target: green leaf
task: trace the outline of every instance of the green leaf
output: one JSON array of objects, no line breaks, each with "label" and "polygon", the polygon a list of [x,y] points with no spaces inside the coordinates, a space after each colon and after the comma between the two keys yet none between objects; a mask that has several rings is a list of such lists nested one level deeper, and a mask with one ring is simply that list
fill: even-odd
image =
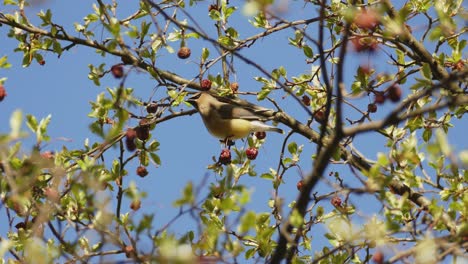
[{"label": "green leaf", "polygon": [[141,165],[145,166],[145,167],[149,165],[149,159],[148,155],[149,156],[147,151],[141,151],[139,157],[139,158]]},{"label": "green leaf", "polygon": [[18,5],[18,3],[16,1],[12,0],[5,0],[3,1],[4,5]]},{"label": "green leaf", "polygon": [[432,129],[428,128],[429,129],[425,129],[422,136],[424,141],[427,142],[431,139],[432,135]]},{"label": "green leaf", "polygon": [[8,63],[7,58],[7,56],[4,56],[0,58],[0,68],[2,68],[7,69],[11,67],[11,65],[12,64]]},{"label": "green leaf", "polygon": [[38,125],[37,119],[33,116],[29,114],[27,115],[26,116],[27,121],[26,123],[28,127],[29,127],[31,131],[35,133],[37,131]]},{"label": "green leaf", "polygon": [[208,49],[207,48],[203,48],[202,51],[202,61],[206,61],[206,60],[209,56],[210,53]]},{"label": "green leaf", "polygon": [[256,219],[256,215],[253,211],[249,211],[242,216],[239,227],[238,228],[239,232],[244,233],[248,232],[251,228],[255,227]]},{"label": "green leaf", "polygon": [[290,154],[295,154],[297,153],[297,149],[298,147],[296,142],[290,142],[292,143],[288,144],[288,150]]},{"label": "green leaf", "polygon": [[431,80],[432,78],[432,72],[428,63],[423,63],[423,65],[421,69],[422,74],[426,79]]},{"label": "green leaf", "polygon": [[38,127],[38,131],[36,131],[37,139],[38,142],[47,141],[49,141],[50,137],[46,135],[47,129],[48,124],[49,124],[51,119],[51,115],[50,114],[45,118],[41,119],[41,120]]},{"label": "green leaf", "polygon": [[179,199],[174,202],[174,206],[181,206],[185,204],[191,204],[194,202],[195,198],[193,194],[193,183],[191,182],[189,182],[185,187],[183,191],[183,197]]},{"label": "green leaf", "polygon": [[210,11],[209,16],[212,20],[217,21],[221,20],[221,15],[219,11],[214,9]]},{"label": "green leaf", "polygon": [[290,217],[290,221],[291,225],[295,227],[299,227],[303,224],[304,220],[302,215],[301,215],[297,209],[294,209]]},{"label": "green leaf", "polygon": [[154,153],[151,153],[149,154],[151,159],[155,164],[160,165],[161,165],[161,161],[159,156],[158,155]]},{"label": "green leaf", "polygon": [[274,180],[275,178],[273,174],[269,173],[265,173],[260,176],[260,177],[264,179],[270,180]]},{"label": "green leaf", "polygon": [[225,18],[226,21],[228,19],[237,8],[235,6],[231,6],[229,7],[224,10],[223,11]]},{"label": "green leaf", "polygon": [[303,51],[306,57],[307,56],[308,58],[312,58],[314,54],[313,55],[313,51],[311,47],[307,45],[304,45],[303,47]]},{"label": "green leaf", "polygon": [[226,30],[227,35],[228,35],[232,38],[237,39],[239,36],[238,32],[232,27],[230,27],[227,29]]}]

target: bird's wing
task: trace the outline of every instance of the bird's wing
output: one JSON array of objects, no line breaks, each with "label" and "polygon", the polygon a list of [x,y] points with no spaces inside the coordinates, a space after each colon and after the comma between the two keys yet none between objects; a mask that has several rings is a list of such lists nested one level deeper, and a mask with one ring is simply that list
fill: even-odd
[{"label": "bird's wing", "polygon": [[222,119],[236,119],[255,120],[260,120],[262,119],[253,112],[254,111],[237,106],[229,104],[224,104],[224,103],[219,107],[218,111]]}]

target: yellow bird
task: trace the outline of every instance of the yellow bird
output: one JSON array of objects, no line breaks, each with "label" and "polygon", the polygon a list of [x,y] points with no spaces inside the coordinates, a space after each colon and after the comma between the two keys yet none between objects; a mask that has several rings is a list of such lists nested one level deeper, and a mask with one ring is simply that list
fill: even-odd
[{"label": "yellow bird", "polygon": [[280,129],[266,124],[261,121],[266,119],[256,114],[255,115],[255,110],[219,101],[218,99],[205,92],[201,92],[186,100],[198,110],[207,129],[212,135],[223,140],[246,138],[250,133],[257,132],[272,131],[280,133],[285,133]]}]

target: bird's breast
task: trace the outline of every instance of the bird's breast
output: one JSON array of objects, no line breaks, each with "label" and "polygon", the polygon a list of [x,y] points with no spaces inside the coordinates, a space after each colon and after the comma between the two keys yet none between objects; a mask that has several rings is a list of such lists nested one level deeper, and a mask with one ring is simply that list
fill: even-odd
[{"label": "bird's breast", "polygon": [[210,133],[214,136],[221,139],[227,139],[225,138],[233,139],[237,139],[247,137],[251,132],[251,125],[249,121],[241,119],[229,119],[229,120],[217,118],[212,118],[206,117],[208,118],[203,118],[205,125]]}]

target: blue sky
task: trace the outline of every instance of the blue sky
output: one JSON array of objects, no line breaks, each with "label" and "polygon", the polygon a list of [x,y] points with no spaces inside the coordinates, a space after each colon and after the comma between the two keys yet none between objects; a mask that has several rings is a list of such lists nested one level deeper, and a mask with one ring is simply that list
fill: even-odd
[{"label": "blue sky", "polygon": [[[0,70],[0,77],[8,77],[5,86],[8,96],[0,105],[0,128],[0,133],[9,133],[8,120],[14,109],[20,109],[26,114],[33,114],[39,119],[52,113],[52,120],[48,132],[52,139],[43,149],[59,151],[64,144],[68,149],[81,148],[86,137],[92,142],[99,140],[87,130],[93,120],[86,115],[91,111],[89,102],[94,101],[99,93],[106,92],[106,87],[117,87],[120,82],[109,75],[102,79],[100,87],[95,86],[87,77],[89,71],[88,64],[107,63],[107,68],[121,61],[113,56],[101,57],[89,48],[77,46],[66,52],[59,58],[52,54],[43,53],[46,63],[43,67],[33,62],[29,68],[21,68],[21,55],[12,51],[17,43],[13,40],[3,37],[0,49],[0,57],[6,55],[13,67],[7,70]],[[207,170],[206,166],[212,163],[212,156],[218,157],[221,148],[218,140],[210,136],[204,127],[199,115],[171,120],[156,127],[152,134],[161,144],[159,155],[162,160],[162,166],[158,168],[150,167],[150,175],[142,179],[133,173],[137,163],[131,165],[125,181],[135,181],[140,190],[149,194],[142,204],[142,209],[135,214],[139,215],[147,211],[156,213],[156,226],[163,225],[179,211],[171,206],[187,182],[199,183],[206,173],[208,183],[213,183],[220,178]],[[287,44],[287,37],[293,36],[291,29],[260,40],[252,47],[241,52],[269,71],[283,65],[291,76],[309,72],[313,65],[308,65],[303,59],[302,52]],[[53,9],[53,22],[64,25],[69,32],[73,32],[73,22],[82,23],[82,18],[91,11],[91,1],[46,1],[42,5],[26,8],[26,14],[31,17],[40,10]],[[189,80],[199,72],[195,61],[201,56],[201,47],[206,47],[216,54],[208,42],[187,40],[193,54],[189,60],[179,60],[175,54],[163,53],[158,57],[157,67],[175,72]],[[254,163],[259,174],[267,172],[270,167],[276,169],[283,136],[271,132]],[[243,176],[240,183],[252,187],[252,202],[248,208],[260,211],[271,211],[266,205],[272,194],[271,182],[257,177]],[[241,91],[258,91],[261,85],[253,80],[254,76],[266,77],[250,66],[237,61],[233,64],[237,72],[235,80],[239,82]],[[134,88],[137,96],[146,101],[153,93],[155,84],[145,72],[132,72],[124,85]],[[354,145],[371,159],[376,159],[377,151],[385,151],[383,138],[371,132],[356,137]],[[351,55],[347,60],[347,65],[354,70],[347,71],[346,81],[352,80],[356,65],[370,61],[380,71],[388,70],[384,64],[389,60],[381,51],[373,57]],[[288,204],[298,195],[296,184],[300,177],[300,169],[291,169],[285,177],[285,185],[281,187],[280,193]],[[312,167],[311,156],[317,147],[298,135],[291,138],[305,147],[300,164],[303,173],[308,173]],[[468,124],[455,120],[456,129],[451,130],[449,138],[457,150],[467,149],[467,141],[463,140]],[[232,17],[233,25],[238,28],[242,38],[260,32],[245,21],[245,17],[239,12]],[[277,98],[278,102],[293,116],[304,122],[307,118],[304,111],[290,98]],[[297,12],[286,13],[287,19],[308,18],[316,16],[314,9],[307,7]],[[373,201],[354,196],[352,200],[359,203],[364,211],[378,211],[378,205]],[[135,3],[120,2],[125,8],[119,8],[118,16],[122,18],[132,13],[136,8]],[[200,24],[210,36],[215,36],[215,29],[209,19],[198,19]],[[190,10],[194,17],[207,16],[208,2]],[[190,218],[183,218],[174,224],[172,231],[191,224]],[[314,190],[320,193],[331,191],[327,184],[322,183]],[[334,166],[332,170],[344,174],[349,173],[345,166]],[[28,152],[33,143],[33,136],[24,143],[24,152]],[[318,25],[312,24],[308,32],[315,38]],[[209,69],[209,74],[216,75],[221,70],[219,66]],[[369,99],[365,98],[356,101],[357,105],[366,106]],[[6,36],[9,27],[1,26],[0,36]],[[164,88],[158,88],[154,97],[165,95]],[[11,7],[0,6],[0,11],[11,11]],[[300,7],[302,3],[294,3],[289,9]],[[106,154],[108,161],[118,156]],[[237,148],[246,145],[241,141],[237,141]],[[5,235],[5,227],[0,227],[1,236]],[[102,28],[96,28],[95,33],[98,37]],[[170,43],[177,51],[179,43]],[[126,202],[123,212],[130,211]],[[355,115],[349,108],[345,114]],[[386,103],[385,108],[393,107],[392,103]],[[133,111],[143,114],[144,108]],[[385,111],[380,111],[375,116],[382,116]],[[262,102],[267,108],[273,105]],[[179,109],[190,109],[186,105]],[[330,177],[326,177],[330,182],[334,180]],[[129,126],[136,125],[134,120]],[[288,128],[279,126],[289,132]],[[313,249],[321,250],[321,246]]]}]

